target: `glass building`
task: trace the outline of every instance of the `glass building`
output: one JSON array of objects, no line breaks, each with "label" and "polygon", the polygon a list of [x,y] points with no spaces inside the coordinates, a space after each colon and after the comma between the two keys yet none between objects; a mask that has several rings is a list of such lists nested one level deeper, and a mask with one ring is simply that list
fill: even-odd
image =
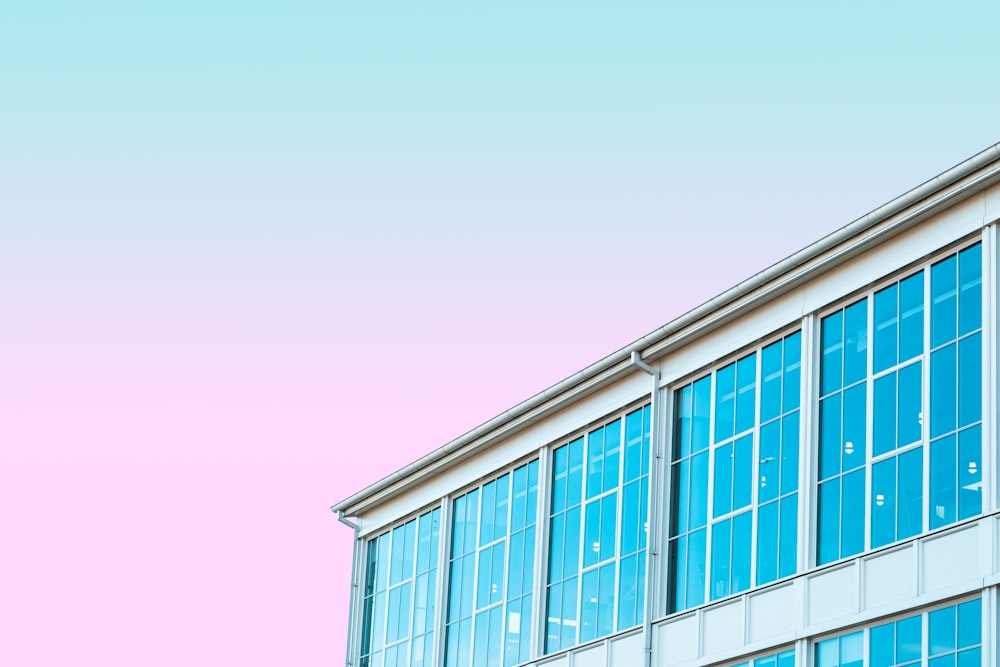
[{"label": "glass building", "polygon": [[333,507],[356,532],[347,662],[352,667],[465,667],[649,665],[771,667],[997,667],[1000,618],[1000,493],[997,437],[1000,221],[1000,143],[913,190]]}]

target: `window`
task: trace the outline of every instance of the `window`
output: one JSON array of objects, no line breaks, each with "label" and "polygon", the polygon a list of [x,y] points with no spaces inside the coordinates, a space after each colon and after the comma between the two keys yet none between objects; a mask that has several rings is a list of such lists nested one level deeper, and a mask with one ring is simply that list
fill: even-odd
[{"label": "window", "polygon": [[[920,665],[925,657],[928,667],[980,667],[981,661],[982,628],[981,600],[974,600],[945,607],[818,642],[816,646],[816,667],[907,667]],[[867,662],[864,648],[866,632],[868,636]]]},{"label": "window", "polygon": [[538,482],[538,460],[521,466],[455,499],[453,505],[452,538],[445,663],[449,667],[508,666],[527,661],[530,656],[531,617]]},{"label": "window", "polygon": [[361,649],[360,667],[403,667],[408,665],[427,667],[432,664],[436,575],[438,555],[440,509],[435,509],[382,534],[368,542]]},{"label": "window", "polygon": [[[981,512],[981,273],[981,246],[977,244],[885,287],[821,319],[822,350],[819,411],[820,437],[818,484],[818,564],[824,564],[909,537]],[[930,511],[925,513],[925,481],[929,477]]]},{"label": "window", "polygon": [[[752,661],[753,667],[795,667],[795,649],[790,649],[781,652],[764,656],[757,658]],[[750,667],[751,662],[748,661],[732,665],[732,667]]]},{"label": "window", "polygon": [[553,450],[549,559],[546,603],[547,615],[545,651],[551,652],[637,625],[642,622],[644,600],[647,496],[648,492],[650,407],[646,405]]},{"label": "window", "polygon": [[675,398],[675,427],[671,470],[672,488],[670,543],[670,611],[678,611],[704,603],[706,596],[714,600],[796,572],[801,335],[797,332],[755,351],[676,391]]}]

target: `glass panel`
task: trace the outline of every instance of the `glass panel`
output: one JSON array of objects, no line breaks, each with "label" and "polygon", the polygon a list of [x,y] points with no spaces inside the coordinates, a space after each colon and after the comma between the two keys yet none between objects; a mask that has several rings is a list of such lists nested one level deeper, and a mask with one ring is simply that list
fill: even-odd
[{"label": "glass panel", "polygon": [[898,404],[898,446],[902,446],[919,441],[921,437],[922,423],[921,415],[922,407],[922,364],[918,362],[900,369],[898,389],[899,393]]},{"label": "glass panel", "polygon": [[706,530],[702,529],[692,533],[688,537],[687,581],[685,585],[686,599],[685,609],[704,603],[706,564]]},{"label": "glass panel", "polygon": [[696,528],[706,525],[708,512],[707,502],[708,494],[708,452],[703,452],[692,457],[691,462],[690,528]]},{"label": "glass panel", "polygon": [[844,345],[844,387],[863,379],[867,373],[867,298],[847,307],[844,311],[845,340]]},{"label": "glass panel", "polygon": [[625,421],[625,436],[626,442],[624,458],[624,482],[628,482],[637,478],[642,474],[643,434],[643,410],[637,410],[627,415]]},{"label": "glass panel", "polygon": [[981,334],[977,333],[958,342],[958,428],[980,421],[982,409],[982,347]]},{"label": "glass panel", "polygon": [[920,615],[896,622],[896,662],[902,663],[920,660],[922,647],[922,619]]},{"label": "glass panel", "polygon": [[896,284],[875,293],[873,305],[874,311],[874,320],[873,324],[874,332],[873,351],[874,369],[876,373],[891,367],[897,363],[898,320],[898,289]]},{"label": "glass panel", "polygon": [[582,597],[581,614],[580,641],[584,642],[595,638],[597,634],[598,592],[598,570],[594,569],[583,573],[582,578],[582,588],[581,593]]},{"label": "glass panel", "polygon": [[603,498],[601,502],[601,524],[600,543],[601,545],[599,555],[601,562],[615,556],[616,543],[615,543],[617,523],[617,492],[608,495]]},{"label": "glass panel", "polygon": [[839,559],[840,555],[840,478],[838,477],[819,485],[818,536],[818,564],[822,565]]},{"label": "glass panel", "polygon": [[731,561],[732,565],[732,574],[730,592],[735,593],[750,588],[752,528],[752,511],[747,511],[734,517],[733,522],[733,540]]},{"label": "glass panel", "polygon": [[[551,498],[551,510],[553,514],[563,511],[567,505],[567,497],[566,497],[568,474],[569,448],[567,445],[556,449],[553,454],[553,472]],[[458,512],[458,506],[456,500],[456,512]]]},{"label": "glass panel", "polygon": [[875,457],[888,452],[896,448],[896,422],[897,418],[896,403],[897,380],[896,373],[891,373],[875,380],[873,386],[873,449]]},{"label": "glass panel", "polygon": [[630,483],[623,489],[622,498],[622,526],[620,550],[622,554],[629,554],[634,552],[638,549],[639,537],[639,483]]},{"label": "glass panel", "polygon": [[904,539],[918,534],[922,531],[923,459],[923,448],[919,447],[905,452],[899,456],[898,475],[898,499],[897,534],[896,539]]},{"label": "glass panel", "polygon": [[869,667],[890,667],[895,664],[894,648],[895,642],[895,625],[892,623],[874,627],[870,631],[870,658]]},{"label": "glass panel", "polygon": [[675,460],[688,456],[691,452],[693,397],[693,385],[686,385],[677,392],[675,400],[675,407],[674,456]]},{"label": "glass panel", "polygon": [[581,438],[569,444],[569,470],[567,484],[567,505],[572,506],[580,503],[582,499],[583,469],[583,439]]},{"label": "glass panel", "polygon": [[799,450],[799,412],[793,412],[782,419],[782,442],[781,449],[782,453],[781,470],[781,493],[784,494],[798,490],[799,476],[798,454]]},{"label": "glass panel", "polygon": [[820,464],[819,479],[826,479],[841,472],[841,451],[842,447],[841,428],[841,407],[842,395],[838,393],[820,401]]},{"label": "glass panel", "polygon": [[864,382],[844,391],[844,428],[843,459],[842,470],[847,471],[864,465],[866,458],[866,388]]},{"label": "glass panel", "polygon": [[510,494],[510,475],[506,474],[497,479],[496,484],[496,492],[495,513],[493,521],[493,539],[499,539],[507,535],[507,524],[509,508]]},{"label": "glass panel", "polygon": [[839,638],[833,638],[816,643],[816,663],[817,667],[838,667],[840,662],[839,657]]},{"label": "glass panel", "polygon": [[843,341],[843,311],[839,311],[823,319],[821,324],[823,353],[821,365],[821,394],[825,395],[842,387]]},{"label": "glass panel", "polygon": [[734,450],[733,510],[748,506],[751,502],[754,482],[753,475],[753,435],[748,435],[735,441]]},{"label": "glass panel", "polygon": [[599,568],[599,599],[597,636],[608,636],[613,630],[615,595],[615,576],[616,564],[612,562]]},{"label": "glass panel", "polygon": [[929,655],[933,656],[944,652],[956,650],[956,609],[953,605],[929,613],[928,623],[929,627]]},{"label": "glass panel", "polygon": [[601,538],[601,505],[600,501],[592,501],[586,505],[585,518],[583,564],[584,569],[598,563],[601,548],[600,542]]},{"label": "glass panel", "polygon": [[559,514],[551,518],[550,529],[549,572],[549,577],[550,581],[560,581],[563,577],[563,571],[562,566],[564,558],[564,537],[566,517],[564,514]]},{"label": "glass panel", "polygon": [[982,445],[981,426],[976,426],[959,432],[958,473],[959,478],[958,493],[958,520],[978,515],[982,512]]},{"label": "glass panel", "polygon": [[798,408],[800,403],[800,382],[801,334],[797,332],[785,338],[784,345],[784,360],[785,368],[783,382],[783,411],[786,412]]},{"label": "glass panel", "polygon": [[621,420],[616,420],[604,427],[605,449],[603,488],[605,492],[617,487],[619,483],[620,473],[621,429]]},{"label": "glass panel", "polygon": [[760,446],[758,495],[758,502],[763,503],[773,499],[779,495],[781,478],[778,473],[782,464],[781,457],[781,422],[776,421],[761,427],[759,434]]},{"label": "glass panel", "polygon": [[631,627],[637,623],[637,609],[636,605],[638,578],[637,566],[638,562],[638,555],[633,555],[622,559],[620,566],[620,580],[619,585],[620,595],[617,626],[619,630]]},{"label": "glass panel", "polygon": [[496,480],[485,484],[482,488],[482,498],[480,520],[480,536],[479,547],[494,541],[494,519],[496,512]]},{"label": "glass panel", "polygon": [[710,412],[711,404],[711,376],[707,376],[694,383],[694,399],[692,423],[692,432],[691,451],[696,452],[706,449],[709,445]]},{"label": "glass panel", "polygon": [[873,467],[872,547],[878,547],[895,541],[896,497],[896,458],[891,458],[875,464]]},{"label": "glass panel", "polygon": [[604,427],[591,431],[587,439],[587,471],[586,494],[587,499],[600,495],[603,491]]},{"label": "glass panel", "polygon": [[961,649],[981,644],[981,632],[982,628],[981,611],[981,600],[977,599],[958,605],[957,613],[958,621],[958,636],[957,647]]},{"label": "glass panel", "polygon": [[734,447],[733,442],[716,448],[714,456],[714,483],[713,516],[717,517],[727,514],[732,510],[733,474]]},{"label": "glass panel", "polygon": [[863,469],[844,475],[843,481],[842,515],[847,520],[843,521],[841,533],[841,558],[863,552],[864,546],[864,521],[856,519],[864,515],[865,489],[865,471]]},{"label": "glass panel", "polygon": [[690,474],[691,460],[683,460],[673,465],[672,492],[674,501],[672,505],[672,535],[687,533],[688,528],[688,521],[690,510]]},{"label": "glass panel", "polygon": [[955,338],[957,329],[957,305],[956,294],[957,264],[956,257],[952,256],[931,266],[931,348],[936,347]]},{"label": "glass panel", "polygon": [[924,273],[920,272],[900,282],[900,327],[899,360],[903,362],[923,353],[924,291]]},{"label": "glass panel", "polygon": [[863,632],[859,631],[851,634],[840,637],[840,661],[841,667],[861,667],[863,662]]},{"label": "glass panel", "polygon": [[578,571],[581,545],[580,535],[581,525],[581,508],[578,506],[567,511],[566,515],[565,534],[565,549],[563,555],[563,564],[562,568],[564,577],[574,576]]},{"label": "glass panel", "polygon": [[778,576],[779,534],[779,516],[778,511],[779,505],[776,501],[760,506],[758,514],[757,555],[757,583],[762,584],[775,580]]},{"label": "glass panel", "polygon": [[730,590],[729,586],[731,566],[730,562],[732,530],[732,519],[726,519],[713,525],[712,540],[712,553],[711,564],[712,570],[711,599],[717,599],[729,594]]},{"label": "glass panel", "polygon": [[737,362],[737,387],[736,410],[736,433],[741,433],[753,427],[755,418],[756,392],[756,353],[746,356]]},{"label": "glass panel", "polygon": [[716,376],[715,434],[715,442],[721,442],[730,438],[734,435],[735,417],[736,363],[728,365],[717,371]]},{"label": "glass panel", "polygon": [[977,244],[959,253],[958,257],[959,267],[959,336],[981,328],[982,306],[982,259],[981,244]]},{"label": "glass panel", "polygon": [[796,572],[797,518],[797,493],[780,499],[780,532],[779,577],[790,576]]},{"label": "glass panel", "polygon": [[782,341],[778,341],[764,348],[761,354],[761,382],[760,421],[765,422],[778,417],[782,412]]},{"label": "glass panel", "polygon": [[930,443],[930,529],[953,523],[956,519],[956,490],[955,485],[957,476],[956,463],[956,440],[954,435],[950,435]]}]

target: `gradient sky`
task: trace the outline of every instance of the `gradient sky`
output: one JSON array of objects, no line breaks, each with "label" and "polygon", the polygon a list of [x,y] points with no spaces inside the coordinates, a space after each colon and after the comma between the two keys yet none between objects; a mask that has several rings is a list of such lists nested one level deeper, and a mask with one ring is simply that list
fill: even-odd
[{"label": "gradient sky", "polygon": [[170,1],[0,1],[0,664],[28,666],[324,665],[343,664],[352,533],[333,518],[329,506],[1000,139],[1000,70],[996,46],[997,2],[800,3],[500,2]]}]

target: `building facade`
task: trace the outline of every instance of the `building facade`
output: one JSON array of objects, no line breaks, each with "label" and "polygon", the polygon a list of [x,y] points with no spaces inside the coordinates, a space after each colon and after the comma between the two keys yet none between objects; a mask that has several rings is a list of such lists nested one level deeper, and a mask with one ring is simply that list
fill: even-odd
[{"label": "building facade", "polygon": [[996,667],[1000,570],[1000,491],[997,442],[1000,153],[999,143],[333,507],[339,518],[356,530],[347,664],[353,667],[462,667],[646,665],[780,667]]}]

